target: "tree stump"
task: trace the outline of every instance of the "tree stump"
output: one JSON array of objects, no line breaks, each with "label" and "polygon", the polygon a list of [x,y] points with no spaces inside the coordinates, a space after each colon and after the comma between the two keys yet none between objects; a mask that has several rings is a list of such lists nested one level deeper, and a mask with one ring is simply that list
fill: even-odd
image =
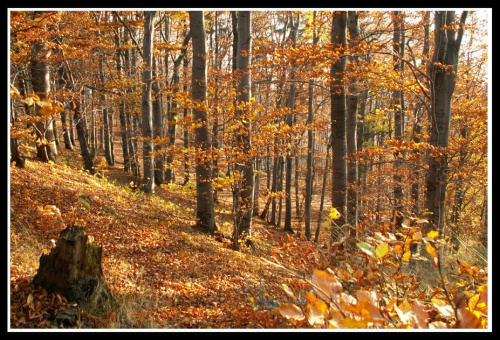
[{"label": "tree stump", "polygon": [[104,280],[101,263],[102,251],[102,247],[93,245],[93,237],[86,234],[84,227],[75,226],[71,226],[62,231],[55,247],[51,250],[50,254],[41,256],[39,269],[33,280],[33,284],[45,289],[49,292],[59,292],[70,302],[76,302],[80,305],[90,304],[102,311],[108,311],[114,307],[116,303]]}]

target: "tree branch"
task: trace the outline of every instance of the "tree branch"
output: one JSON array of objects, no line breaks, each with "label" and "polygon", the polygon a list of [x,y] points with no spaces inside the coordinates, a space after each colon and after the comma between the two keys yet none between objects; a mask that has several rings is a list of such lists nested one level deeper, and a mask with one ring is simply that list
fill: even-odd
[{"label": "tree branch", "polygon": [[132,30],[129,26],[121,17],[118,13],[117,11],[113,11],[114,14],[117,18],[122,24],[129,32],[130,36],[134,43],[137,47],[137,49],[141,57],[144,58],[140,46],[137,42],[135,38]]}]

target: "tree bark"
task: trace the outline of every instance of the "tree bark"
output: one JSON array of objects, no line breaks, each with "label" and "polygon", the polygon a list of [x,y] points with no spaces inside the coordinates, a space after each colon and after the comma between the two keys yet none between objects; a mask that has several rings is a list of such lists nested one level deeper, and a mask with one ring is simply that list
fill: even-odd
[{"label": "tree bark", "polygon": [[193,112],[193,120],[197,127],[194,129],[195,137],[194,143],[196,150],[196,179],[197,205],[196,209],[197,225],[206,232],[213,234],[216,228],[215,223],[215,218],[213,194],[213,188],[211,177],[212,162],[210,157],[210,148],[211,142],[208,127],[208,122],[206,108],[207,81],[206,46],[205,21],[203,11],[189,11],[190,23],[190,30],[192,35],[193,51],[192,78],[192,98],[194,105]]},{"label": "tree bark", "polygon": [[435,147],[434,152],[430,154],[428,160],[429,168],[426,179],[427,192],[426,197],[426,208],[429,214],[430,224],[439,229],[442,235],[444,229],[444,215],[447,181],[447,153],[441,149],[449,146],[449,132],[451,113],[451,101],[455,87],[460,45],[463,35],[465,21],[469,12],[464,11],[461,17],[458,32],[454,31],[450,25],[455,22],[455,11],[436,11],[435,16],[435,36],[434,53],[430,67],[431,77],[433,81],[432,94],[432,110],[430,140],[431,144]]},{"label": "tree bark", "polygon": [[[164,126],[162,106],[162,96],[160,92],[160,89],[158,69],[156,58],[153,57],[153,72],[152,89],[154,97],[152,102],[153,120],[153,136],[156,141],[164,138]],[[160,185],[165,181],[165,168],[163,151],[164,147],[161,143],[156,143],[154,147],[155,154],[154,173],[155,184]]]},{"label": "tree bark", "polygon": [[172,76],[173,96],[174,100],[172,102],[168,111],[167,122],[167,133],[169,140],[168,144],[169,148],[167,153],[165,179],[169,183],[175,181],[175,172],[173,166],[176,131],[176,120],[175,118],[178,114],[177,103],[175,99],[176,95],[180,90],[180,77],[179,72],[182,61],[186,55],[189,42],[191,38],[189,30],[185,35],[182,45],[182,48],[179,55],[174,62],[173,74]]},{"label": "tree bark", "polygon": [[152,105],[152,98],[151,94],[152,88],[152,71],[153,49],[154,25],[154,18],[157,11],[145,11],[145,27],[143,45],[143,54],[144,68],[142,72],[142,118],[143,140],[143,181],[144,191],[148,193],[154,193],[155,189],[154,172],[154,149],[153,128]]},{"label": "tree bark", "polygon": [[[347,113],[346,122],[346,136],[348,163],[347,164],[347,180],[348,184],[347,191],[347,219],[349,224],[355,228],[350,228],[351,237],[356,238],[356,227],[358,223],[358,195],[356,187],[358,180],[358,163],[354,155],[357,151],[357,126],[358,104],[358,94],[359,90],[358,85],[358,78],[355,74],[358,61],[358,57],[354,56],[349,58],[349,79],[348,92],[346,96]],[[349,11],[347,17],[347,24],[350,35],[349,46],[350,52],[356,54],[355,50],[360,38],[358,19],[358,15],[356,11]]]},{"label": "tree bark", "polygon": [[[284,230],[291,233],[294,233],[291,223],[292,217],[292,205],[291,184],[292,180],[293,144],[291,137],[287,141],[288,149],[287,149],[285,165],[285,217]],[[292,82],[289,88],[285,105],[289,110],[285,118],[285,123],[291,128],[293,124],[294,108],[295,101],[296,83],[293,81],[296,77],[296,63],[292,61],[290,76]],[[287,41],[294,43],[297,39],[297,34],[299,23],[298,17],[296,22],[293,21],[293,16],[291,16],[291,29]]]},{"label": "tree bark", "polygon": [[[127,138],[127,129],[125,107],[125,101],[121,99],[119,106],[120,135],[122,142],[122,151],[124,163],[124,171],[129,171],[130,169],[129,152]],[[117,49],[115,56],[117,73],[119,79],[123,79],[123,72],[122,56],[123,52],[120,47],[120,37],[118,31],[115,35],[115,44]]]},{"label": "tree bark", "polygon": [[345,76],[346,64],[346,59],[343,52],[346,46],[347,38],[346,30],[347,16],[347,12],[342,11],[340,12],[335,12],[331,32],[331,40],[334,49],[339,52],[339,57],[332,62],[330,75],[332,79],[330,83],[331,105],[331,120],[333,139],[333,158],[332,162],[333,166],[332,185],[332,205],[340,212],[341,216],[338,223],[342,225],[346,223],[347,207],[347,165],[346,158],[347,154],[346,137],[346,96],[344,83],[342,81]]},{"label": "tree bark", "polygon": [[[307,240],[311,240],[311,211],[313,188],[313,173],[314,167],[313,163],[314,153],[314,133],[312,125],[314,122],[314,79],[310,79],[308,91],[308,115],[307,122],[308,126],[307,135],[307,152],[305,190],[305,205],[304,209],[305,223],[305,235]],[[313,38],[312,45],[314,49],[319,40],[316,31],[316,11],[313,11]],[[317,63],[313,62],[312,67],[313,69]]]},{"label": "tree bark", "polygon": [[[106,105],[106,99],[105,94],[101,92],[100,96],[102,108],[103,126],[103,133],[104,147],[106,163],[111,166],[114,165],[114,158],[112,146],[111,125],[111,121],[110,114]],[[101,83],[101,86],[104,87],[105,81],[105,76],[103,66],[103,61],[102,57],[99,61],[99,71]]]},{"label": "tree bark", "polygon": [[237,73],[239,76],[237,106],[235,117],[239,124],[239,128],[235,137],[235,142],[244,157],[241,161],[237,161],[235,167],[235,171],[240,174],[237,186],[233,198],[236,207],[235,214],[235,231],[233,237],[233,246],[238,249],[239,245],[238,240],[243,238],[252,236],[251,232],[254,198],[254,182],[253,159],[250,154],[252,146],[251,143],[251,124],[249,116],[250,114],[248,107],[251,97],[251,76],[249,68],[251,64],[252,38],[251,36],[252,28],[251,22],[252,18],[251,11],[239,11],[238,16]]},{"label": "tree bark", "polygon": [[[51,55],[44,43],[36,41],[33,46],[31,58],[31,64],[32,86],[34,92],[42,100],[47,98],[51,90],[50,85],[50,69],[46,59]],[[58,154],[57,146],[55,142],[55,137],[51,118],[47,120],[35,123],[35,127],[36,135],[39,141],[37,144],[37,156],[46,162],[51,161],[56,162]],[[37,106],[36,110],[36,114],[39,115],[40,107]]]},{"label": "tree bark", "polygon": [[91,151],[88,144],[87,130],[85,120],[82,114],[80,101],[76,98],[73,102],[74,112],[74,118],[76,122],[77,136],[79,141],[81,153],[84,163],[84,169],[88,171],[93,175],[96,171],[94,164],[94,155]]},{"label": "tree bark", "polygon": [[[393,50],[394,54],[393,61],[393,67],[396,74],[399,78],[398,80],[402,82],[403,80],[402,70],[403,64],[401,60],[404,56],[404,45],[402,37],[404,33],[403,28],[404,23],[401,11],[392,11],[393,33]],[[401,170],[402,160],[402,152],[398,150],[394,153],[395,161],[394,179],[395,183],[394,192],[393,221],[395,221],[395,229],[398,230],[401,228],[404,218],[403,195]],[[395,127],[394,129],[396,141],[402,141],[403,135],[403,93],[402,89],[397,89],[393,91],[393,98],[394,120]]]}]

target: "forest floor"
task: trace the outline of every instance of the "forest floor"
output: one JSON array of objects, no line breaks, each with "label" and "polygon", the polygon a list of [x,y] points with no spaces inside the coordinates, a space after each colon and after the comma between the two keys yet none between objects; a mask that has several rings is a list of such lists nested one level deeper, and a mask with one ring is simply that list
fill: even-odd
[{"label": "forest floor", "polygon": [[[304,292],[310,288],[309,284],[298,276],[308,277],[317,262],[320,244],[307,241],[304,237],[292,236],[256,217],[253,226],[254,249],[242,245],[240,252],[233,250],[228,239],[206,235],[192,227],[195,223],[195,196],[194,185],[157,185],[155,195],[148,195],[133,186],[134,177],[123,170],[123,163],[118,162],[113,166],[106,166],[102,156],[97,157],[100,175],[92,175],[82,170],[82,160],[76,147],[75,151],[61,150],[57,164],[44,163],[33,158],[27,158],[25,168],[10,167],[10,328],[52,328],[56,315],[73,304],[57,294],[51,294],[32,286],[31,282],[38,269],[40,256],[49,253],[61,231],[69,225],[85,226],[87,233],[94,237],[94,243],[103,247],[102,265],[106,282],[120,305],[120,318],[116,312],[97,316],[89,312],[81,312],[76,323],[65,327],[180,329],[193,328],[288,328],[293,327],[276,309],[277,305],[292,300],[281,287],[283,283],[298,293],[297,299],[303,299]],[[216,218],[220,234],[231,236],[231,194],[226,190],[219,193],[219,202],[216,206]],[[281,264],[291,271],[286,270],[271,263]]]},{"label": "forest floor", "polygon": [[[377,325],[408,328],[408,317],[401,310],[414,313],[412,328],[429,327],[487,327],[487,285],[479,286],[479,282],[487,279],[487,271],[460,262],[456,254],[442,259],[447,285],[455,291],[464,290],[476,302],[472,309],[481,316],[474,316],[467,311],[465,321],[457,324],[447,291],[443,289],[437,270],[425,256],[411,255],[416,267],[404,263],[402,248],[396,240],[371,243],[377,250],[364,241],[385,236],[388,225],[372,226],[373,231],[357,240],[358,250],[343,249],[343,242],[331,243],[332,230],[323,230],[319,242],[308,241],[300,233],[290,234],[255,216],[253,225],[253,248],[242,245],[239,251],[233,250],[230,238],[232,231],[232,197],[229,189],[220,191],[215,209],[218,232],[214,237],[199,231],[195,226],[195,189],[193,183],[156,186],[155,194],[146,194],[135,186],[136,178],[123,170],[123,163],[117,156],[114,166],[107,166],[102,153],[95,157],[98,174],[92,175],[84,171],[78,147],[73,151],[61,149],[57,163],[44,163],[30,156],[35,154],[34,149],[23,150],[28,154],[24,168],[10,166],[10,230],[9,253],[10,257],[9,324],[10,329],[89,328],[176,330],[199,329],[282,329],[324,326],[323,318],[310,305],[326,313],[325,305],[310,292],[319,292],[311,283],[316,269],[322,270],[322,277],[316,277],[337,290],[339,283],[345,294],[345,312],[358,314],[376,326],[372,317],[379,315],[375,306],[368,312],[366,297],[383,293],[386,302],[394,310]],[[84,226],[96,245],[102,246],[102,267],[105,281],[120,307],[110,312],[99,312],[90,305],[77,306],[57,293],[49,293],[32,285],[42,254],[48,254],[55,245],[62,230],[71,225]],[[366,328],[368,324],[361,320],[341,317],[335,327]],[[317,196],[313,202],[313,221],[318,221]],[[307,305],[305,321],[301,312],[294,307]],[[460,258],[468,261],[467,248],[462,248]],[[294,220],[293,229],[300,230],[300,221]],[[336,279],[326,272],[333,269]],[[354,305],[354,295],[361,300]]]}]

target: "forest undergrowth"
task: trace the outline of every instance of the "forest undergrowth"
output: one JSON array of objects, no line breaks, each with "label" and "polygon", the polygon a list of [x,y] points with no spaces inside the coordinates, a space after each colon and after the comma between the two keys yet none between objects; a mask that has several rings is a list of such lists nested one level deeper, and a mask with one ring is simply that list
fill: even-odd
[{"label": "forest undergrowth", "polygon": [[[488,270],[447,249],[447,241],[434,232],[423,235],[417,223],[398,232],[391,232],[391,225],[365,226],[354,241],[346,237],[330,243],[331,229],[336,228],[334,211],[326,218],[319,243],[308,241],[298,233],[290,235],[255,216],[253,227],[253,248],[242,246],[240,251],[234,251],[230,240],[232,219],[230,190],[219,192],[219,202],[216,206],[216,221],[220,231],[213,237],[195,229],[195,187],[179,184],[158,186],[154,195],[144,194],[134,183],[134,177],[122,170],[119,161],[111,168],[102,159],[96,176],[83,171],[78,151],[63,150],[57,164],[27,158],[25,168],[10,167],[10,328],[77,328],[198,329],[335,328],[345,329],[360,328],[479,328],[488,328]],[[50,293],[33,286],[31,282],[38,269],[40,256],[54,247],[60,232],[69,225],[82,225],[102,248],[104,276],[120,308],[101,315],[89,306],[79,306],[56,293]],[[411,253],[411,245],[418,245],[419,252]],[[73,318],[63,317],[73,308]]]}]

